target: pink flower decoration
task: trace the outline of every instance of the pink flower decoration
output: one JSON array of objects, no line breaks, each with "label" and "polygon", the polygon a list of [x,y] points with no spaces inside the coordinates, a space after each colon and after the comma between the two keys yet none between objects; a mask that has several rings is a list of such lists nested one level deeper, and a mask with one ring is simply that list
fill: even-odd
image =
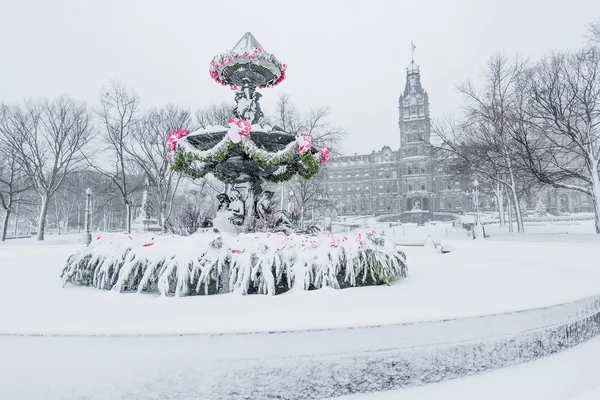
[{"label": "pink flower decoration", "polygon": [[232,253],[236,254],[240,254],[244,252],[244,250],[234,249],[230,250],[232,251]]},{"label": "pink flower decoration", "polygon": [[241,142],[243,136],[250,137],[251,124],[247,121],[242,119],[234,118],[230,118],[229,122],[228,120],[229,129],[227,133],[228,138],[230,139],[232,143],[237,144]]},{"label": "pink flower decoration", "polygon": [[297,153],[300,154],[304,153],[308,151],[309,151],[312,146],[312,139],[311,135],[303,134],[299,136],[297,140],[298,144]]},{"label": "pink flower decoration", "polygon": [[283,73],[284,72],[286,71],[288,67],[287,64],[283,63],[284,64],[281,64],[280,69]]},{"label": "pink flower decoration", "polygon": [[320,159],[321,157],[321,163],[326,163],[330,157],[330,151],[326,148],[328,147],[323,147],[319,149]]}]

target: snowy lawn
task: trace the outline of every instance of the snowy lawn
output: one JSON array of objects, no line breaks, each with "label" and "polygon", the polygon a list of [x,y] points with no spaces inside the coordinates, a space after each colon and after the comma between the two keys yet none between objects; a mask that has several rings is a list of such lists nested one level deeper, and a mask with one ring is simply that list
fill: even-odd
[{"label": "snowy lawn", "polygon": [[451,242],[457,251],[443,255],[421,247],[406,247],[409,277],[390,286],[367,287],[338,290],[327,289],[270,296],[258,295],[242,296],[234,294],[177,298],[163,298],[153,295],[124,294],[70,285],[61,289],[60,273],[68,256],[82,246],[65,237],[52,237],[45,244],[29,240],[10,241],[0,245],[0,275],[3,279],[0,294],[0,334],[160,334],[275,331],[279,330],[318,329],[389,324],[492,314],[548,306],[583,298],[599,292],[600,272],[600,242],[595,235],[570,235],[574,240],[568,244],[558,241],[556,235],[533,235],[521,236],[497,235],[483,242],[463,240]]}]

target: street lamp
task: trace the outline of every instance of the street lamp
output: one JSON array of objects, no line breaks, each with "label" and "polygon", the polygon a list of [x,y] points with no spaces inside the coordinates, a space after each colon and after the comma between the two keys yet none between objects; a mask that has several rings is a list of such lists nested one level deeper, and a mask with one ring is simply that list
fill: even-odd
[{"label": "street lamp", "polygon": [[87,188],[85,192],[86,193],[86,197],[85,220],[85,241],[86,245],[89,245],[91,241],[91,195],[92,193],[90,188]]},{"label": "street lamp", "polygon": [[473,193],[474,197],[475,209],[475,217],[474,215],[475,221],[475,225],[479,225],[479,219],[480,221],[479,208],[478,189],[479,183],[477,179],[476,178],[473,182],[474,191]]}]

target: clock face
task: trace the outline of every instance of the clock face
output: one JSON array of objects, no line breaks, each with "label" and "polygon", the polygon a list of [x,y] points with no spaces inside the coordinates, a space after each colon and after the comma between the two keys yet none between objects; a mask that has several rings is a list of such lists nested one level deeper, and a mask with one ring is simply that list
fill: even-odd
[{"label": "clock face", "polygon": [[411,126],[411,130],[414,131],[416,131],[418,129],[418,125],[416,124],[412,124]]}]

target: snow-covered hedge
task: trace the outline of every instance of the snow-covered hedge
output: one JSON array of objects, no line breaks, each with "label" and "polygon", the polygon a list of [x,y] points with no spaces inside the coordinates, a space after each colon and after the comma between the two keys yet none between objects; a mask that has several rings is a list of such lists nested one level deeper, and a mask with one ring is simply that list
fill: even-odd
[{"label": "snow-covered hedge", "polygon": [[178,296],[224,293],[234,291],[244,294],[257,293],[274,295],[291,289],[308,290],[324,287],[340,288],[352,286],[379,285],[407,275],[406,257],[402,251],[374,231],[357,233],[347,236],[322,235],[312,236],[297,234],[287,236],[281,233],[254,233],[235,236],[207,231],[184,237],[178,236],[136,237],[126,234],[94,237],[91,244],[70,257],[62,273],[63,286],[68,283],[92,286],[97,288],[122,292],[158,292],[164,295],[171,294]]}]

